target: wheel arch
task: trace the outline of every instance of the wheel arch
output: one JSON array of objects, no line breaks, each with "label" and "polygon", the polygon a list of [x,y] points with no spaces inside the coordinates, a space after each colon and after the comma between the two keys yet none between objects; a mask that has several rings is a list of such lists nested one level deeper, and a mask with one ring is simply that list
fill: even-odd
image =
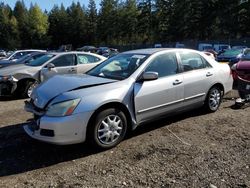
[{"label": "wheel arch", "polygon": [[110,108],[116,108],[121,109],[121,111],[125,114],[127,121],[127,125],[129,129],[127,130],[131,130],[132,128],[132,118],[130,113],[127,107],[123,103],[119,102],[111,102],[104,104],[101,106],[96,110],[94,112],[91,116],[88,122],[87,127],[87,132],[89,128],[95,119],[95,118],[98,114],[99,113],[104,110]]},{"label": "wheel arch", "polygon": [[222,93],[222,98],[225,92],[225,89],[222,83],[216,83],[212,85],[209,89],[207,93],[208,96],[209,91],[214,87],[219,87],[217,88],[221,89]]}]

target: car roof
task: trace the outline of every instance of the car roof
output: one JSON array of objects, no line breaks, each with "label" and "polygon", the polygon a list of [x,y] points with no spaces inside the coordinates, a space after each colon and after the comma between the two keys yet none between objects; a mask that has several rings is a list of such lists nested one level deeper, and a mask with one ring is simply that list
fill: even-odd
[{"label": "car roof", "polygon": [[135,53],[140,54],[145,54],[149,55],[153,54],[157,52],[169,50],[172,50],[176,48],[148,48],[146,49],[140,49],[134,50],[123,52],[125,54]]},{"label": "car roof", "polygon": [[41,52],[45,52],[46,50],[32,49],[28,49],[24,50],[17,50],[13,52],[25,52],[34,51]]},{"label": "car roof", "polygon": [[97,54],[89,52],[79,51],[70,51],[66,52],[49,52],[49,54],[57,55],[72,54],[77,54],[75,53],[80,54],[86,54],[95,55],[99,56]]}]

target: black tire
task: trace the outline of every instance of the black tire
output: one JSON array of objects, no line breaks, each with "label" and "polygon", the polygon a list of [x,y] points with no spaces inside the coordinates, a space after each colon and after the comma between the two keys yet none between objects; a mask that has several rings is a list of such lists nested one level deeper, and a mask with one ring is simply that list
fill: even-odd
[{"label": "black tire", "polygon": [[35,83],[35,81],[26,81],[24,85],[22,85],[22,89],[21,87],[19,91],[21,96],[21,97],[26,98],[28,98],[29,97],[28,92],[31,86],[32,87]]},{"label": "black tire", "polygon": [[220,88],[215,86],[211,88],[208,93],[206,99],[204,106],[205,110],[210,113],[212,112],[216,112],[218,110],[222,100],[222,92]]},{"label": "black tire", "polygon": [[[127,120],[125,115],[121,110],[113,108],[109,108],[102,111],[98,113],[88,127],[87,136],[88,141],[96,148],[101,149],[109,149],[119,144],[124,138],[126,134],[127,130]],[[103,122],[107,123],[108,120],[108,116],[114,123],[117,119],[119,121],[120,119],[120,123],[118,125],[119,129],[121,127],[123,128],[120,130],[115,130],[111,125],[111,129],[109,126],[109,131],[103,131],[102,130],[106,129]],[[117,135],[112,138],[115,139],[111,143],[111,138],[107,141],[103,141],[101,137],[109,134],[110,135],[114,135],[115,133],[114,134],[115,131],[121,135]],[[105,139],[106,139],[113,136],[106,136]]]}]

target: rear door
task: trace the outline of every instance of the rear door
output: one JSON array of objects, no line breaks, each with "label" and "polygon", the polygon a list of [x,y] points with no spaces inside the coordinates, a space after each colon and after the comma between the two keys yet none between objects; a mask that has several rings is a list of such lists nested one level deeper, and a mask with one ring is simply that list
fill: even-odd
[{"label": "rear door", "polygon": [[202,103],[205,99],[207,93],[209,89],[212,85],[214,80],[215,75],[213,74],[215,73],[213,67],[199,54],[195,52],[189,52],[191,51],[186,52],[183,51],[178,53],[179,58],[181,66],[182,66],[183,73],[184,87],[184,105],[192,105],[196,103]]},{"label": "rear door", "polygon": [[91,69],[100,63],[101,59],[93,55],[89,54],[77,54],[77,73],[84,73]]},{"label": "rear door", "polygon": [[182,74],[179,74],[179,68],[177,62],[175,53],[171,52],[172,53],[169,52],[159,55],[153,59],[149,65],[145,70],[145,72],[157,72],[159,77],[157,80],[140,82],[135,83],[134,90],[134,97],[135,107],[137,122],[139,123],[147,120],[181,108],[184,96],[184,92],[183,79]]}]

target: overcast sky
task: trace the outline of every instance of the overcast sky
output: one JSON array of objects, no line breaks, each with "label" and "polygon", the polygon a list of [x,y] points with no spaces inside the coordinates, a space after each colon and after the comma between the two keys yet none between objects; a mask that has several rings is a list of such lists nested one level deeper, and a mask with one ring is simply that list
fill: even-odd
[{"label": "overcast sky", "polygon": [[[46,10],[45,9],[49,11],[52,9],[55,4],[60,5],[61,5],[62,2],[66,8],[71,5],[72,1],[77,2],[77,0],[24,0],[26,7],[29,8],[31,3],[37,3],[42,10]],[[9,5],[13,8],[15,6],[16,0],[0,0],[0,2],[4,2],[4,3]],[[84,4],[87,8],[89,0],[79,0],[79,1],[82,5]],[[101,1],[102,0],[95,0],[97,7],[98,8]]]}]

